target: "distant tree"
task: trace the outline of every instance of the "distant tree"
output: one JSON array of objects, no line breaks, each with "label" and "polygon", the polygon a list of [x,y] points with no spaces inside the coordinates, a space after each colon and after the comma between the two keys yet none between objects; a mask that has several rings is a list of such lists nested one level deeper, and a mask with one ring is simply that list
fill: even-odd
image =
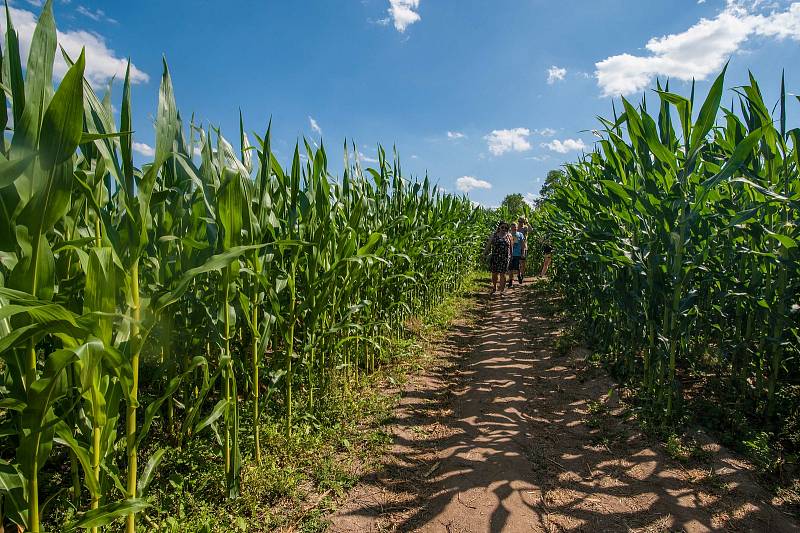
[{"label": "distant tree", "polygon": [[525,201],[523,195],[519,193],[515,193],[506,196],[501,203],[501,207],[507,209],[509,213],[514,220],[518,217],[523,215],[525,211]]},{"label": "distant tree", "polygon": [[540,190],[540,198],[544,200],[548,199],[552,194],[557,186],[566,178],[566,174],[561,170],[550,170],[548,173],[544,183]]}]

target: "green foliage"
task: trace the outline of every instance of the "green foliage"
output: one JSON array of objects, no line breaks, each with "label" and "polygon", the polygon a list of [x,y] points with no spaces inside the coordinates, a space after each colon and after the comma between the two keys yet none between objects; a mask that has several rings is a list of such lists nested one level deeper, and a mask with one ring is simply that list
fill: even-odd
[{"label": "green foliage", "polygon": [[707,452],[693,440],[672,432],[667,438],[665,444],[665,451],[670,457],[683,463],[687,463],[691,461],[698,461],[705,462],[710,459],[710,454]]},{"label": "green foliage", "polygon": [[752,437],[745,439],[742,443],[747,453],[748,458],[752,460],[760,471],[767,473],[775,473],[781,463],[780,456],[775,453],[772,443],[774,441],[773,436],[766,432],[761,431],[755,433]]},{"label": "green foliage", "polygon": [[[99,99],[83,76],[84,53],[73,63],[54,92],[50,89],[57,34],[51,0],[45,4],[32,39],[27,69],[22,73],[17,38],[10,20],[2,68],[14,118],[10,143],[0,138],[0,502],[0,526],[10,522],[37,533],[47,524],[55,530],[74,528],[98,530],[126,515],[126,532],[133,533],[171,448],[202,444],[209,476],[202,476],[219,496],[236,499],[255,489],[259,479],[245,476],[251,441],[258,472],[273,480],[262,492],[290,493],[296,482],[263,461],[260,449],[261,423],[273,428],[279,420],[288,443],[300,431],[319,427],[329,408],[377,371],[410,318],[424,313],[463,284],[480,247],[486,214],[465,199],[443,194],[431,182],[404,175],[398,158],[380,149],[377,167],[364,169],[345,147],[345,170],[340,178],[330,174],[325,147],[296,146],[290,166],[284,169],[271,150],[270,126],[251,143],[240,115],[238,150],[214,127],[184,121],[176,104],[170,73],[164,61],[155,117],[155,160],[136,166],[132,150],[130,72],[123,83],[118,124],[113,117],[111,93]],[[69,494],[72,510],[49,520],[50,503]],[[173,471],[174,492],[181,495],[193,476]]]},{"label": "green foliage", "polygon": [[[686,420],[685,405],[698,406],[698,421],[733,433],[740,443],[746,438],[752,453],[769,448],[782,451],[786,460],[796,460],[793,416],[800,408],[795,391],[800,383],[797,359],[800,354],[800,313],[792,311],[800,293],[798,202],[800,195],[798,129],[786,130],[786,90],[781,82],[779,116],[773,117],[755,79],[734,91],[730,109],[722,107],[725,71],[721,72],[695,115],[694,102],[657,85],[659,107],[636,106],[623,98],[623,113],[601,121],[602,129],[595,150],[550,179],[532,223],[535,231],[553,242],[553,271],[558,285],[593,349],[604,354],[609,366],[637,392],[649,426],[664,430]],[[757,439],[747,437],[750,426],[761,432]]]},{"label": "green foliage", "polygon": [[543,201],[550,199],[558,187],[565,181],[566,177],[565,173],[561,170],[553,170],[549,171],[541,188],[539,194],[540,198],[539,205]]},{"label": "green foliage", "polygon": [[501,204],[501,208],[506,210],[508,214],[508,222],[516,221],[518,217],[523,216],[526,212],[526,204],[523,196],[519,193],[513,193],[513,194],[506,195]]}]

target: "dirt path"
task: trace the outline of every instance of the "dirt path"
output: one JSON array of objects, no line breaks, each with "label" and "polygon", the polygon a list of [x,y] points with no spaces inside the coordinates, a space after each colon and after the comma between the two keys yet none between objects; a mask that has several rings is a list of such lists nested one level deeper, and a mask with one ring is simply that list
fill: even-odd
[{"label": "dirt path", "polygon": [[769,495],[755,484],[746,464],[699,434],[711,458],[705,464],[685,466],[667,456],[662,447],[645,438],[627,418],[611,394],[613,383],[602,371],[586,366],[584,353],[558,354],[554,344],[564,324],[552,314],[551,297],[539,285],[527,286],[490,301],[482,297],[470,324],[456,324],[442,346],[443,364],[409,381],[392,425],[394,440],[381,471],[358,484],[332,521],[331,532],[411,531],[430,532],[647,531],[747,531],[800,532],[798,524],[769,504]]}]

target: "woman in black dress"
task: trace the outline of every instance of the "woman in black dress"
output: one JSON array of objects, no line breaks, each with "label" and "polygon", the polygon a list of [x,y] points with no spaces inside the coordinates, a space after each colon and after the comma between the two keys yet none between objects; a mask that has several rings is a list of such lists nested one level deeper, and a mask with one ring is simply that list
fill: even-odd
[{"label": "woman in black dress", "polygon": [[508,235],[510,225],[504,222],[500,222],[496,229],[487,242],[486,249],[489,256],[489,268],[492,274],[492,282],[493,286],[491,294],[497,293],[498,280],[500,284],[500,293],[503,293],[505,289],[505,275],[508,269],[511,251],[511,247]]}]

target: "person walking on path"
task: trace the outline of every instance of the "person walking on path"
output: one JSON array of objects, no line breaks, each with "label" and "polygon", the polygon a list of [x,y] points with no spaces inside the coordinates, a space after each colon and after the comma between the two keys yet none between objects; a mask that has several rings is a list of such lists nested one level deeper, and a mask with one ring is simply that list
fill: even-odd
[{"label": "person walking on path", "polygon": [[519,263],[519,269],[518,280],[521,285],[523,282],[526,271],[526,261],[528,249],[528,237],[530,230],[530,226],[528,226],[527,220],[523,217],[519,217],[518,222],[518,231],[523,234],[524,240],[523,238],[522,252]]},{"label": "person walking on path", "polygon": [[511,247],[508,234],[509,229],[509,225],[501,220],[494,232],[487,241],[486,248],[489,258],[489,268],[492,275],[492,283],[493,287],[491,293],[492,295],[496,293],[499,285],[501,295],[505,289],[506,272],[508,271]]},{"label": "person walking on path", "polygon": [[508,286],[513,287],[513,281],[515,274],[519,279],[520,271],[520,263],[523,247],[525,243],[525,237],[522,233],[518,231],[516,224],[511,224],[510,233],[512,241],[512,254],[508,271]]}]

